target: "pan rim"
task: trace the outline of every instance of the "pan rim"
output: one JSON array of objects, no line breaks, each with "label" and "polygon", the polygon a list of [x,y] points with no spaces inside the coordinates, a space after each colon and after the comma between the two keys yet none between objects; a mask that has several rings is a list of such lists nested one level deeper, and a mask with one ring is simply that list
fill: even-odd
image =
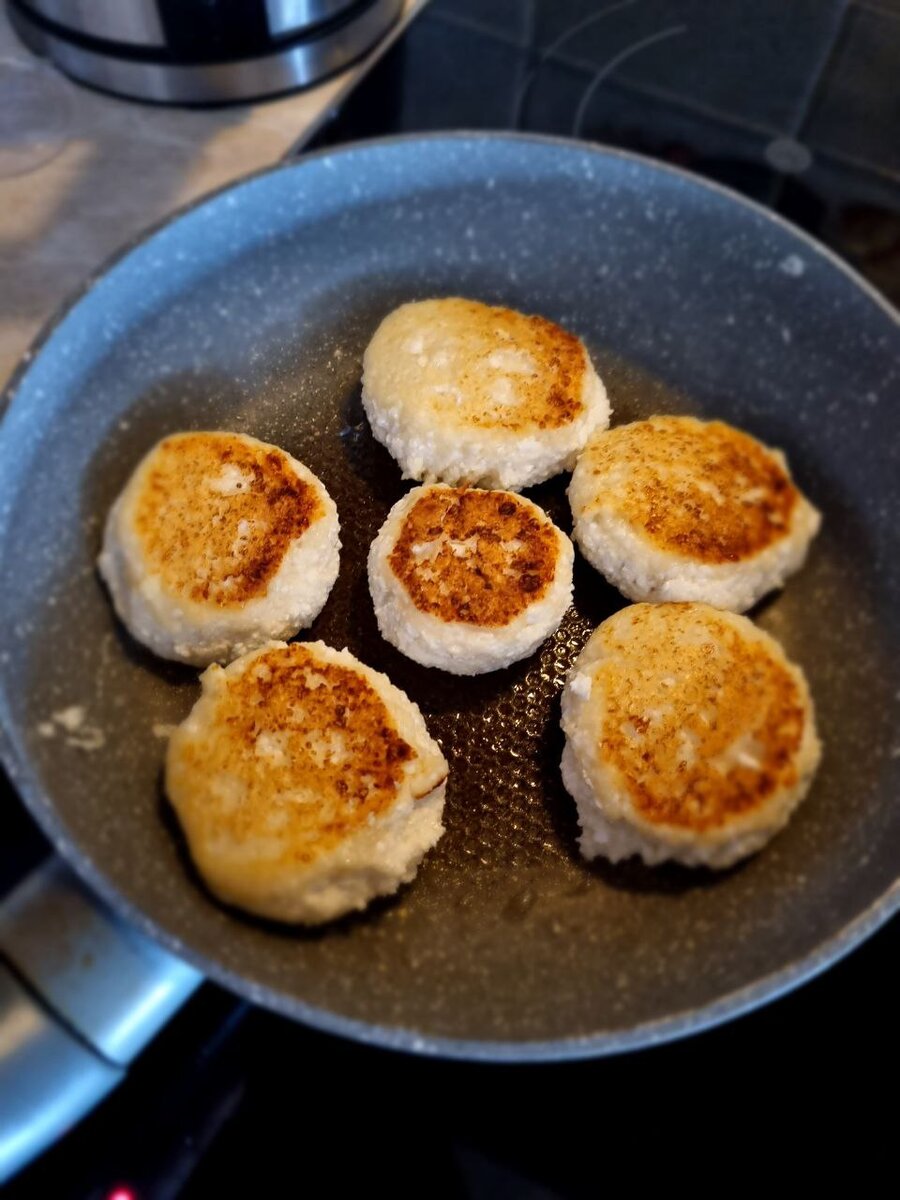
[{"label": "pan rim", "polygon": [[299,169],[320,159],[347,156],[374,148],[417,143],[476,141],[531,143],[620,159],[678,178],[687,183],[709,191],[750,210],[808,245],[815,254],[831,263],[900,327],[900,309],[894,307],[881,292],[836,252],[779,213],[730,187],[685,168],[636,152],[598,142],[588,142],[562,136],[514,131],[473,130],[461,129],[427,133],[396,134],[357,140],[298,154],[295,158],[281,160],[243,175],[178,206],[165,216],[144,227],[107,256],[55,307],[28,344],[0,392],[0,437],[5,418],[19,388],[40,350],[85,295],[121,261],[155,235],[184,216],[225,194],[263,177],[280,172]]},{"label": "pan rim", "polygon": [[[670,1041],[716,1026],[758,1008],[810,980],[847,955],[900,910],[900,878],[894,880],[879,898],[804,956],[702,1006],[619,1030],[540,1041],[503,1041],[429,1036],[404,1027],[383,1026],[333,1013],[253,982],[195,951],[177,936],[162,928],[122,894],[102,870],[69,836],[49,797],[33,777],[26,754],[17,747],[15,734],[0,720],[0,757],[20,798],[66,862],[123,919],[216,982],[259,1005],[323,1031],[376,1046],[436,1057],[476,1061],[535,1063],[594,1058]],[[59,305],[32,341],[0,394],[0,437],[7,414],[38,353],[93,285],[141,245],[188,213],[259,178],[282,171],[301,170],[320,159],[351,156],[396,145],[470,141],[519,144],[530,143],[630,162],[674,177],[737,204],[781,228],[840,271],[900,328],[900,314],[876,289],[831,250],[779,214],[721,184],[642,154],[568,138],[524,133],[461,130],[428,134],[409,134],[363,140],[322,149],[260,169],[190,201],[131,238],[100,265]]]}]

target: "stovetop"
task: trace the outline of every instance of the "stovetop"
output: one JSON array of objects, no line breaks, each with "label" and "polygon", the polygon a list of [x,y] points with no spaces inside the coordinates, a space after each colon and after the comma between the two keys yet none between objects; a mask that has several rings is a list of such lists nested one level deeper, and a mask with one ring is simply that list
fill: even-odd
[{"label": "stovetop", "polygon": [[619,0],[435,0],[315,141],[317,145],[385,134],[459,128],[502,128],[581,138],[641,152],[715,179],[774,209],[834,248],[896,303],[900,301],[900,90],[896,83],[900,54],[900,0],[854,3],[843,0]]},{"label": "stovetop", "polygon": [[[704,1173],[708,1147],[730,1150],[742,1181],[762,1173],[776,1143],[798,1162],[804,1154],[852,1161],[860,1183],[856,1146],[878,1104],[871,1085],[892,1054],[900,925],[896,921],[825,975],[761,1011],[683,1042],[590,1063],[517,1067],[427,1061],[346,1043],[251,1008],[207,984],[136,1063],[117,1093],[9,1189],[10,1197],[90,1198],[132,1194],[154,1200],[264,1194],[383,1192],[393,1196],[546,1198],[595,1195],[608,1185],[610,1166],[646,1187]],[[839,0],[616,0],[435,0],[315,139],[316,146],[387,134],[455,128],[518,129],[585,138],[634,149],[714,178],[772,207],[830,245],[896,302],[900,300],[900,92],[895,83],[900,55],[900,0],[856,3]],[[11,794],[0,793],[5,835],[0,841],[0,891],[48,851],[45,843]]]}]

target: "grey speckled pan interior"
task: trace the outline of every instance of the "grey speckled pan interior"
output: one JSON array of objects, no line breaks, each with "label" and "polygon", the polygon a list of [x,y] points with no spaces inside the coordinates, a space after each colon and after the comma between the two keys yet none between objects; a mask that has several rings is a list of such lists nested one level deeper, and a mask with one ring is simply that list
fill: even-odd
[{"label": "grey speckled pan interior", "polygon": [[[0,440],[4,758],[32,811],[73,865],[120,911],[213,977],[256,1001],[333,1031],[421,1051],[498,1058],[588,1056],[676,1035],[752,1007],[824,967],[885,919],[897,905],[900,739],[897,727],[900,485],[897,318],[868,288],[813,242],[731,194],[637,158],[572,143],[501,136],[443,136],[354,146],[256,176],[188,211],[120,258],[58,321],[17,381]],[[540,653],[508,670],[467,682],[415,666],[379,640],[365,583],[364,554],[386,511],[406,488],[389,456],[372,441],[360,404],[361,352],[383,314],[405,299],[457,293],[541,313],[582,334],[611,392],[616,422],[667,410],[720,416],[785,449],[799,482],[825,514],[807,569],[754,615],[808,671],[826,748],[818,783],[788,829],[759,857],[725,874],[584,864],[577,854],[574,809],[560,783],[559,687],[591,628],[625,602],[582,562],[576,570],[576,605]],[[444,838],[400,897],[318,933],[284,930],[231,913],[212,901],[189,870],[158,785],[165,744],[157,727],[181,720],[199,694],[195,672],[153,660],[118,628],[93,567],[105,511],[142,453],[167,431],[210,426],[245,431],[283,446],[319,473],[340,506],[344,545],[339,582],[311,635],[352,651],[389,675],[419,703],[452,763]],[[78,705],[97,750],[74,746],[51,714]],[[568,529],[563,478],[529,493]]]}]

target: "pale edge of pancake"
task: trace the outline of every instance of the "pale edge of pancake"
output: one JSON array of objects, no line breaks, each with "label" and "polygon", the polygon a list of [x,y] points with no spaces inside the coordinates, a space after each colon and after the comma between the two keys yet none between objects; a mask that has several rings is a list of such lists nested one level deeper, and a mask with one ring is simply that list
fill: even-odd
[{"label": "pale edge of pancake", "polygon": [[402,583],[393,572],[389,560],[407,514],[426,489],[415,488],[394,505],[370,548],[368,558],[368,580],[379,630],[385,639],[408,657],[424,666],[437,668],[458,675],[476,675],[503,668],[529,655],[557,629],[572,600],[573,547],[568,537],[555,526],[544,511],[521,497],[518,502],[532,509],[541,522],[555,530],[558,550],[554,578],[542,597],[504,626],[479,627],[465,622],[449,622],[417,608]]},{"label": "pale edge of pancake", "polygon": [[335,650],[320,642],[305,643],[306,648],[322,655],[326,661],[356,671],[372,685],[385,704],[402,738],[416,751],[416,757],[405,767],[404,790],[388,811],[309,864],[291,868],[285,865],[266,871],[264,881],[257,870],[241,880],[239,872],[223,868],[220,856],[207,852],[207,838],[198,838],[186,825],[179,810],[182,798],[177,763],[182,744],[204,738],[204,727],[213,716],[218,694],[226,687],[229,674],[241,674],[261,653],[286,646],[284,642],[272,641],[224,667],[212,665],[201,675],[202,694],[189,715],[170,737],[166,761],[166,792],[181,822],[194,861],[208,888],[221,900],[251,913],[286,923],[318,924],[364,908],[375,897],[391,895],[414,878],[422,858],[444,833],[442,817],[449,767],[437,743],[432,739],[418,706],[385,676],[362,663],[346,649]]}]

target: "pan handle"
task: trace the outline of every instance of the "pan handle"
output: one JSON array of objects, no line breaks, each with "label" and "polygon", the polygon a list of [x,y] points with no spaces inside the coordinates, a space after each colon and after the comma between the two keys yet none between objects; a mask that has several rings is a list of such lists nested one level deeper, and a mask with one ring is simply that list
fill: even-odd
[{"label": "pan handle", "polygon": [[60,859],[52,857],[27,877],[0,905],[0,1184],[69,1130],[124,1077],[129,1063],[166,1023],[201,983],[201,975],[117,918],[82,885]]}]

